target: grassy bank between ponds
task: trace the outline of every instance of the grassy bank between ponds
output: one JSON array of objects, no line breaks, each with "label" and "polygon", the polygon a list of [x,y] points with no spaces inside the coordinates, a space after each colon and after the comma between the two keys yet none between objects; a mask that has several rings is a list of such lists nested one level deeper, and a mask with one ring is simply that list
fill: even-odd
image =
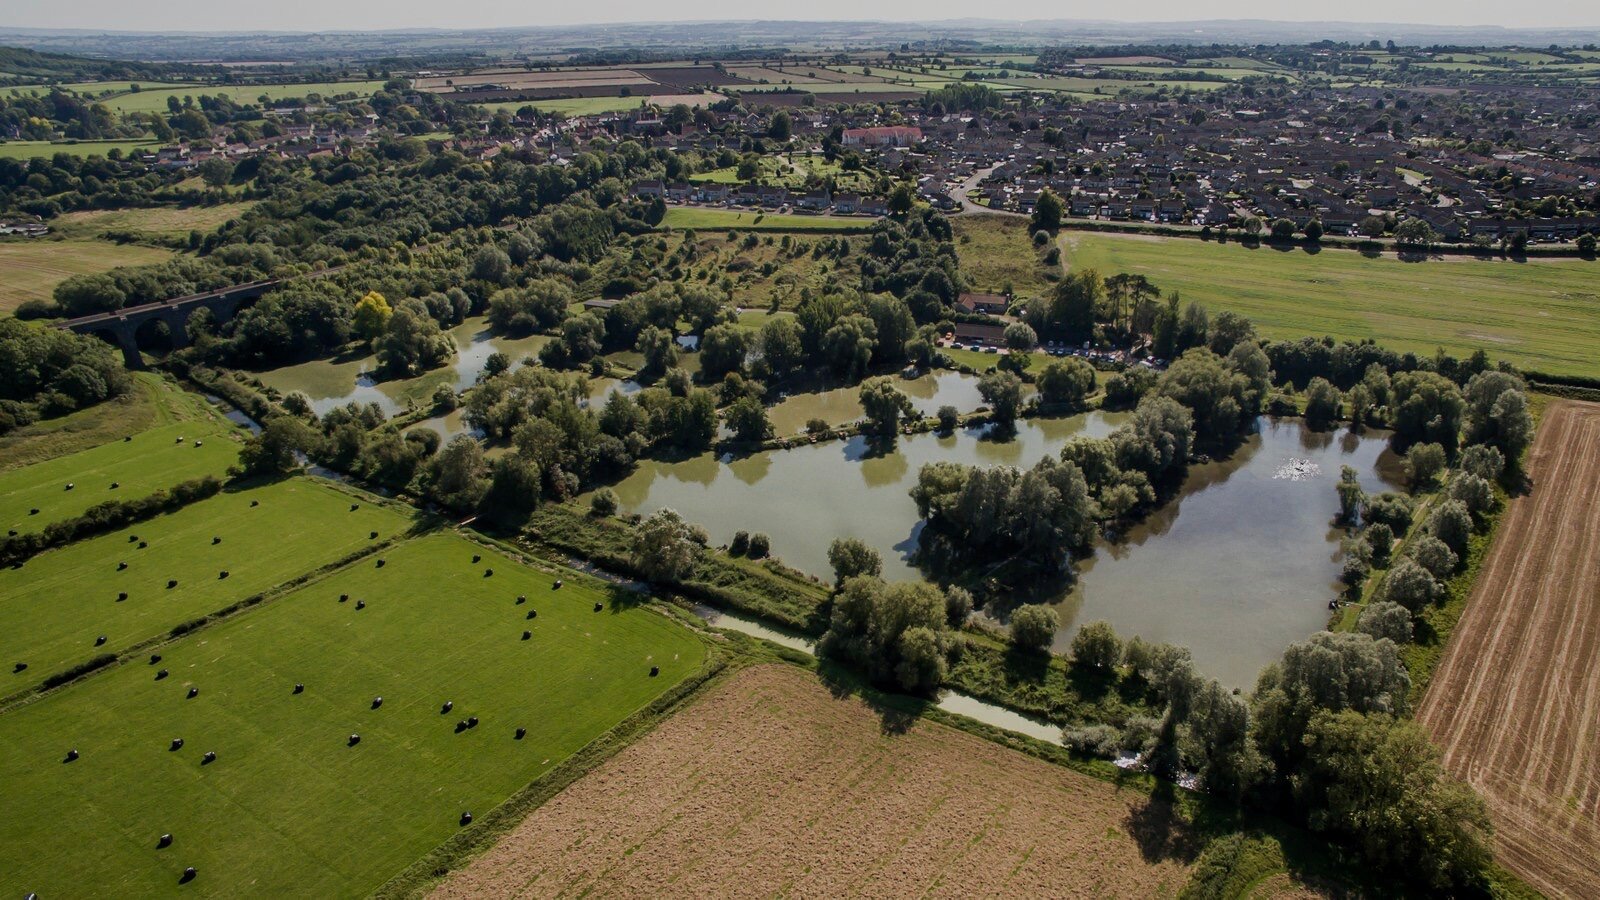
[{"label": "grassy bank between ponds", "polygon": [[[692,598],[708,601],[714,605],[760,617],[800,632],[819,633],[824,625],[819,614],[828,600],[828,588],[800,574],[780,569],[775,561],[764,562],[731,557],[718,552],[703,552],[691,576],[671,586]],[[632,559],[633,528],[621,519],[594,517],[570,504],[545,504],[531,515],[523,535],[533,544],[588,561],[613,572],[637,575]]]}]

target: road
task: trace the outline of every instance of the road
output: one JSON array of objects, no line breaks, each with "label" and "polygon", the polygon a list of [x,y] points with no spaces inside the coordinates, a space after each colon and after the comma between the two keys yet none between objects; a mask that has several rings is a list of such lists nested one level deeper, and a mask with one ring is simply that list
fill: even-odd
[{"label": "road", "polygon": [[996,210],[971,202],[967,195],[994,171],[995,165],[976,171],[948,193],[951,198],[959,206],[956,214],[975,213],[1021,218],[1029,218],[1024,214],[1010,211]]}]

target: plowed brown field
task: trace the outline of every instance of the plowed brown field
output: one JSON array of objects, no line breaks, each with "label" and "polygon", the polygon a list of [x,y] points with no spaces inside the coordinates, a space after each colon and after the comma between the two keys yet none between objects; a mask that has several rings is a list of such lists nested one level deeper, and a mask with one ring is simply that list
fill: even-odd
[{"label": "plowed brown field", "polygon": [[1558,400],[1547,409],[1529,457],[1532,493],[1512,501],[1447,653],[1425,696],[1419,716],[1444,751],[1446,766],[1485,795],[1495,825],[1497,858],[1548,896],[1600,898],[1600,405]]},{"label": "plowed brown field", "polygon": [[1150,897],[1174,895],[1185,883],[1194,843],[1168,806],[1143,795],[1054,766],[944,726],[918,720],[907,730],[889,725],[860,699],[835,697],[811,672],[767,665],[743,672],[536,810],[496,846],[438,886],[441,897],[665,896],[669,897],[1024,896]]}]

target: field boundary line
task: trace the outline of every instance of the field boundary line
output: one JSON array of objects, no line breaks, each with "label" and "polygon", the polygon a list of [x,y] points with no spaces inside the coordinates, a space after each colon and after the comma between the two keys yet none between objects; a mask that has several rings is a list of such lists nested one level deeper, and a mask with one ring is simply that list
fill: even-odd
[{"label": "field boundary line", "polygon": [[692,703],[747,665],[707,640],[707,656],[699,672],[688,677],[595,738],[552,769],[511,794],[495,808],[396,874],[372,893],[371,898],[419,898],[452,871],[464,868],[473,858],[490,849],[533,812],[628,747],[650,734],[668,717]]}]

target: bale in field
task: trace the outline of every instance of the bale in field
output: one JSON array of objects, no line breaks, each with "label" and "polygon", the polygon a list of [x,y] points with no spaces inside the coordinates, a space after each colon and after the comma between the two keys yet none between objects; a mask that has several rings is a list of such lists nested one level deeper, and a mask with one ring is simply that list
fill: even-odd
[{"label": "bale in field", "polygon": [[526,728],[522,727],[518,727],[515,731],[515,740],[522,740],[526,735]]},{"label": "bale in field", "polygon": [[41,512],[39,508],[31,508],[29,514],[30,515],[37,515]]},{"label": "bale in field", "polygon": [[75,761],[79,758],[79,752],[74,748],[68,750],[63,761],[69,763]]},{"label": "bale in field", "polygon": [[516,604],[520,605],[525,603],[527,599],[525,595],[519,595],[516,599]]},{"label": "bale in field", "polygon": [[346,593],[341,593],[339,597],[339,602],[347,602],[350,596]]},{"label": "bale in field", "polygon": [[169,749],[169,752],[173,752],[181,749],[184,744],[184,740],[181,738],[174,738],[171,742]]},{"label": "bale in field", "polygon": [[193,867],[186,867],[178,882],[181,884],[187,883],[193,880],[197,877],[197,870]]},{"label": "bale in field", "polygon": [[365,608],[365,604],[364,600],[358,600],[355,607],[357,610],[361,610]]},{"label": "bale in field", "polygon": [[188,699],[192,699],[196,697],[199,692],[198,687],[191,686],[188,691],[186,697]]},{"label": "bale in field", "polygon": [[121,483],[113,481],[111,485],[111,489],[119,489]]},{"label": "bale in field", "polygon": [[139,539],[137,535],[130,535],[128,539],[128,543],[136,543]]},{"label": "bale in field", "polygon": [[180,444],[184,442],[184,436],[178,436],[175,441],[176,444]]},{"label": "bale in field", "polygon": [[10,529],[8,532],[8,536],[15,537],[18,533],[16,529]]},{"label": "bale in field", "polygon": [[563,585],[563,581],[558,579],[553,583],[553,589],[557,590],[561,589]]},{"label": "bale in field", "polygon": [[160,654],[151,654],[149,664],[153,665],[159,663],[163,657]]},{"label": "bale in field", "polygon": [[376,568],[381,568],[385,566],[386,561],[382,558],[376,559]]},{"label": "bale in field", "polygon": [[222,543],[222,538],[219,536],[214,536],[212,540],[212,544],[215,545]]},{"label": "bale in field", "polygon": [[137,549],[145,549],[148,547],[148,543],[142,540],[138,542]]},{"label": "bale in field", "polygon": [[252,499],[250,506],[253,508],[259,506],[259,500]]},{"label": "bale in field", "polygon": [[163,668],[156,673],[155,678],[156,681],[164,680],[169,675],[169,671],[167,669]]},{"label": "bale in field", "polygon": [[101,635],[96,638],[94,645],[97,647],[102,646],[106,643],[107,639],[106,635]]},{"label": "bale in field", "polygon": [[221,570],[219,573],[219,580],[228,578],[230,574],[228,570]]},{"label": "bale in field", "polygon": [[531,631],[525,630],[522,634],[522,640],[525,641],[530,640],[532,635]]},{"label": "bale in field", "polygon": [[158,840],[158,849],[163,849],[169,847],[173,842],[173,836],[169,833],[163,833]]},{"label": "bale in field", "polygon": [[459,734],[465,731],[468,727],[465,720],[459,720],[455,727],[455,733]]},{"label": "bale in field", "polygon": [[117,571],[122,571],[126,569],[129,565],[124,561],[119,561],[117,567]]},{"label": "bale in field", "polygon": [[123,439],[125,443],[127,442],[131,442],[134,438],[130,435],[126,435]]},{"label": "bale in field", "polygon": [[453,709],[453,701],[447,700],[442,705],[440,712],[441,715],[448,713]]},{"label": "bale in field", "polygon": [[127,592],[119,592],[117,599],[117,602],[122,602],[128,599],[128,595]]},{"label": "bale in field", "polygon": [[295,683],[292,693],[297,695],[303,693],[304,689],[303,683]]},{"label": "bale in field", "polygon": [[359,509],[359,504],[352,503],[350,507],[350,511],[355,511]]},{"label": "bale in field", "polygon": [[602,603],[596,602],[593,606],[593,611],[597,613],[602,611],[603,607]]},{"label": "bale in field", "polygon": [[75,488],[75,484],[70,482],[65,485],[65,490],[70,491]]},{"label": "bale in field", "polygon": [[174,588],[178,585],[178,581],[175,579],[169,579],[167,583],[167,588],[170,589]]},{"label": "bale in field", "polygon": [[359,743],[361,739],[360,735],[356,733],[349,734],[347,745],[352,747]]},{"label": "bale in field", "polygon": [[660,671],[659,666],[652,666],[649,673],[650,677],[657,677]]},{"label": "bale in field", "polygon": [[376,539],[379,535],[379,531],[374,530],[369,533],[369,539]]},{"label": "bale in field", "polygon": [[481,561],[481,555],[478,554],[474,554],[471,561],[475,564]]},{"label": "bale in field", "polygon": [[380,696],[376,696],[373,700],[371,704],[371,709],[377,709],[381,707],[383,703],[383,698]]},{"label": "bale in field", "polygon": [[202,758],[202,765],[207,765],[215,761],[217,757],[216,751],[207,751]]},{"label": "bale in field", "polygon": [[463,826],[469,825],[473,819],[471,811],[463,812],[460,818],[460,824]]},{"label": "bale in field", "polygon": [[475,728],[479,724],[479,720],[476,716],[472,716],[467,719],[467,724],[469,728]]},{"label": "bale in field", "polygon": [[484,575],[485,578],[492,577],[494,573],[492,568],[485,570]]},{"label": "bale in field", "polygon": [[537,610],[529,610],[528,614],[526,615],[526,619],[531,620],[537,618]]},{"label": "bale in field", "polygon": [[13,673],[15,674],[24,671],[28,668],[28,663],[19,661],[14,664]]}]

